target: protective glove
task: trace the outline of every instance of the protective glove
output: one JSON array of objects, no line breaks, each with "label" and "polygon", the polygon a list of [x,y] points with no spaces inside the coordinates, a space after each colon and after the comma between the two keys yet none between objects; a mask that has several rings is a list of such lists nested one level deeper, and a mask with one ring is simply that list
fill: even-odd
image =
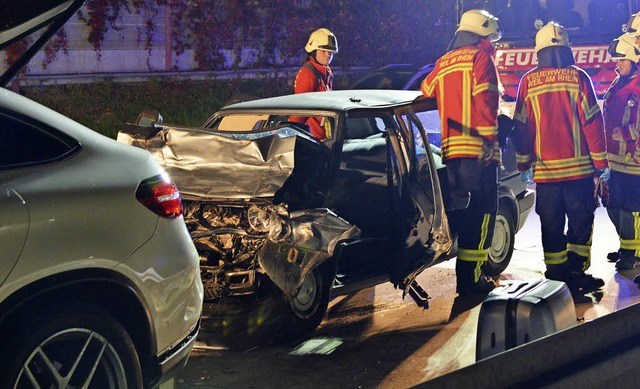
[{"label": "protective glove", "polygon": [[520,178],[522,182],[528,184],[532,184],[533,182],[533,175],[532,170],[530,167],[528,170],[520,172]]},{"label": "protective glove", "polygon": [[596,176],[604,183],[608,182],[608,181],[610,178],[610,168],[608,167],[604,169],[596,169]]}]

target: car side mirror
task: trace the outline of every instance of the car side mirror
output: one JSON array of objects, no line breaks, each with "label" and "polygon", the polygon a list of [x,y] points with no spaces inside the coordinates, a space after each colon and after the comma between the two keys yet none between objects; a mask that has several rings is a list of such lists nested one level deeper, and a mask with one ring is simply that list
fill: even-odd
[{"label": "car side mirror", "polygon": [[135,122],[136,125],[147,127],[151,126],[155,123],[163,123],[163,118],[158,111],[144,111],[139,114]]}]

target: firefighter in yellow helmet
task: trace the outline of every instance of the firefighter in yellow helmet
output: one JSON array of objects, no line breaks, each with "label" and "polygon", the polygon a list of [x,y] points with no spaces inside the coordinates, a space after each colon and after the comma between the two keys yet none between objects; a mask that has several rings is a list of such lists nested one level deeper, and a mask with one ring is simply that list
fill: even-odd
[{"label": "firefighter in yellow helmet", "polygon": [[613,40],[609,48],[612,59],[617,61],[616,66],[617,77],[606,92],[604,106],[605,129],[607,140],[607,151],[611,170],[608,182],[609,193],[607,207],[608,214],[616,228],[620,239],[620,247],[617,254],[616,270],[625,270],[634,268],[640,264],[640,141],[638,140],[640,132],[640,50],[634,34],[628,33]]},{"label": "firefighter in yellow helmet", "polygon": [[626,24],[626,32],[631,33],[637,33],[640,28],[640,13],[636,13],[631,15],[627,23]]},{"label": "firefighter in yellow helmet", "polygon": [[[338,43],[334,34],[329,30],[325,28],[321,28],[312,32],[304,48],[307,55],[305,62],[299,70],[294,83],[294,93],[300,93],[324,91],[328,91],[332,90],[333,84],[333,74],[329,65],[332,61],[334,56],[338,51]],[[303,122],[309,125],[312,135],[321,140],[331,137],[329,123],[322,118],[314,117],[291,117],[290,121]]]},{"label": "firefighter in yellow helmet", "polygon": [[468,208],[450,213],[451,229],[458,232],[458,254],[456,262],[457,291],[461,296],[489,292],[496,286],[493,280],[484,274],[483,267],[488,258],[488,249],[492,242],[498,202],[497,186],[500,157],[497,123],[499,96],[497,71],[493,60],[494,50],[492,43],[501,38],[501,30],[496,17],[483,10],[469,10],[463,14],[450,46],[451,50],[437,60],[433,70],[422,82],[421,89],[424,96],[436,98],[441,117],[442,149],[442,160],[446,163],[448,181],[453,195],[460,193],[471,197]]},{"label": "firefighter in yellow helmet", "polygon": [[603,173],[607,167],[607,157],[602,113],[599,108],[591,79],[586,72],[575,66],[568,33],[562,26],[554,22],[549,22],[538,31],[535,38],[535,49],[538,59],[538,66],[525,74],[520,81],[514,116],[516,130],[514,134],[518,167],[523,173],[523,181],[528,179],[527,171],[533,170],[533,180],[536,184],[536,212],[540,215],[543,249],[546,268],[545,276],[550,279],[564,281],[575,295],[590,293],[602,287],[604,281],[584,272],[589,268],[594,216],[597,203],[594,197],[594,177]]}]

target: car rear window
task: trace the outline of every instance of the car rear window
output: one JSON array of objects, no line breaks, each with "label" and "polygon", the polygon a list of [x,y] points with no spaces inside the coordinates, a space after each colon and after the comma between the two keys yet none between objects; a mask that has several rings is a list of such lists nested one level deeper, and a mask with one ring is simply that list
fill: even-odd
[{"label": "car rear window", "polygon": [[269,118],[268,114],[259,115],[251,114],[246,115],[242,114],[235,115],[230,115],[222,117],[216,126],[215,131],[247,132],[259,129],[262,124]]},{"label": "car rear window", "polygon": [[80,147],[77,141],[58,131],[44,126],[40,126],[30,123],[25,120],[0,112],[0,127],[2,134],[0,145],[0,169],[4,169],[28,166],[54,162],[65,158],[75,153]]}]

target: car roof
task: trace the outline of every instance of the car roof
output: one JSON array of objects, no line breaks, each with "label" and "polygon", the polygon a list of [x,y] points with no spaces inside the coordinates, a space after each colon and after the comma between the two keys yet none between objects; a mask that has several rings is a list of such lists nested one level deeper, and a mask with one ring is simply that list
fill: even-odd
[{"label": "car roof", "polygon": [[340,90],[336,91],[312,92],[300,94],[294,94],[248,101],[232,104],[224,107],[218,112],[223,115],[225,112],[238,110],[247,111],[276,110],[282,109],[301,110],[344,111],[355,109],[392,107],[410,103],[422,94],[418,91],[392,90]]}]

